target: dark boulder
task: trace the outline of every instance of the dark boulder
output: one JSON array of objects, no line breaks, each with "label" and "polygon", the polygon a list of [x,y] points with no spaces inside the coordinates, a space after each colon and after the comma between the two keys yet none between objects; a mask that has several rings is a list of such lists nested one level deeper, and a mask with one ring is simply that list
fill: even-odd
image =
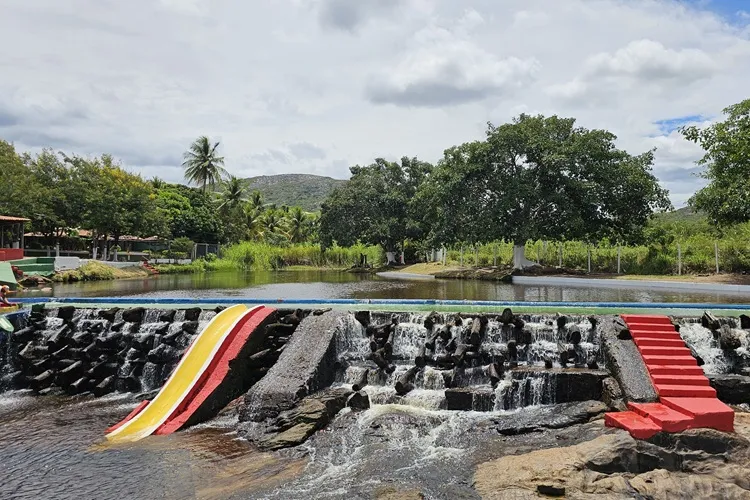
[{"label": "dark boulder", "polygon": [[473,411],[490,411],[494,408],[495,402],[495,391],[488,387],[475,386],[473,387],[466,387],[450,388],[445,390],[446,409],[450,410]]},{"label": "dark boulder", "polygon": [[582,339],[582,335],[580,329],[577,325],[571,325],[568,329],[567,335],[568,339],[571,344],[576,345],[580,344]]},{"label": "dark boulder", "polygon": [[94,334],[90,331],[85,330],[77,333],[73,335],[72,340],[75,345],[82,346],[87,346],[93,342],[94,338]]},{"label": "dark boulder", "polygon": [[141,351],[149,351],[154,348],[155,338],[155,333],[146,332],[141,334],[140,334],[133,339],[132,347]]},{"label": "dark boulder", "polygon": [[708,376],[710,384],[717,392],[717,397],[726,404],[750,404],[750,376],[727,374],[713,374]]},{"label": "dark boulder", "polygon": [[177,360],[180,356],[180,351],[166,344],[161,344],[147,354],[148,361],[157,364],[169,363]]},{"label": "dark boulder", "polygon": [[26,327],[13,332],[12,337],[14,343],[24,343],[28,342],[34,338],[36,330],[32,327]]},{"label": "dark boulder", "polygon": [[161,343],[163,343],[172,346],[176,346],[176,345],[180,339],[184,332],[181,330],[177,330],[177,331],[170,333],[165,334],[161,339]]},{"label": "dark boulder", "polygon": [[120,309],[118,308],[113,308],[105,310],[101,310],[97,313],[99,317],[108,321],[112,323],[115,321],[116,314],[118,313]]},{"label": "dark boulder", "polygon": [[113,375],[107,377],[94,387],[92,391],[94,395],[98,397],[109,393],[114,391],[115,387],[116,377]]},{"label": "dark boulder", "polygon": [[505,325],[508,325],[514,322],[514,315],[511,309],[509,308],[505,308],[497,319],[499,322]]},{"label": "dark boulder", "polygon": [[51,385],[55,377],[55,373],[52,369],[48,369],[41,374],[34,377],[29,380],[31,388],[36,391],[38,391]]},{"label": "dark boulder", "polygon": [[710,311],[706,311],[701,318],[701,325],[705,328],[712,330],[718,330],[721,326],[720,320],[715,317]]},{"label": "dark boulder", "polygon": [[563,315],[556,318],[557,328],[561,330],[565,327],[568,321],[568,318]]},{"label": "dark boulder", "polygon": [[137,307],[135,308],[127,309],[123,311],[122,316],[123,320],[128,323],[141,323],[143,319],[145,313],[145,309],[141,307]]},{"label": "dark boulder", "polygon": [[66,321],[71,321],[75,313],[75,306],[62,306],[58,308],[57,317]]},{"label": "dark boulder", "polygon": [[161,322],[165,322],[169,323],[173,322],[177,311],[173,309],[169,309],[171,310],[166,310],[161,312],[158,317],[158,321]]},{"label": "dark boulder", "polygon": [[357,391],[352,394],[347,400],[346,406],[355,410],[366,410],[370,408],[370,403],[368,395],[363,391]]},{"label": "dark boulder", "polygon": [[198,307],[195,308],[185,309],[185,320],[188,321],[198,321],[201,313],[202,309]]},{"label": "dark boulder", "polygon": [[371,315],[370,311],[357,311],[354,315],[356,320],[364,327],[367,328],[370,324],[371,319]]},{"label": "dark boulder", "polygon": [[90,381],[87,377],[81,377],[66,388],[66,392],[71,395],[79,394],[87,391],[89,387]]},{"label": "dark boulder", "polygon": [[199,322],[195,320],[191,320],[183,323],[181,327],[181,330],[186,333],[190,335],[194,335],[197,333],[199,326]]},{"label": "dark boulder", "polygon": [[740,325],[741,328],[746,330],[750,330],[750,316],[743,314],[739,315]]},{"label": "dark boulder", "polygon": [[730,328],[728,325],[721,325],[719,332],[719,344],[722,350],[728,350],[726,351],[734,350],[742,346],[742,337],[744,336],[744,332]]}]

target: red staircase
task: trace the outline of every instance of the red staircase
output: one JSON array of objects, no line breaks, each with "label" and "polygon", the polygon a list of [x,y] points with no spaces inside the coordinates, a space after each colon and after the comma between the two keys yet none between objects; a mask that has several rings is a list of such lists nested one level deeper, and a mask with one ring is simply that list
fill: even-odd
[{"label": "red staircase", "polygon": [[647,439],[659,432],[680,432],[690,428],[707,427],[733,433],[734,411],[717,398],[715,391],[669,319],[665,316],[622,315],[648,370],[654,387],[659,399],[659,403],[628,403],[629,411],[605,414],[605,424],[610,427],[618,427],[629,431],[634,438]]},{"label": "red staircase", "polygon": [[159,271],[154,267],[147,261],[142,261],[141,266],[152,274],[159,274]]}]

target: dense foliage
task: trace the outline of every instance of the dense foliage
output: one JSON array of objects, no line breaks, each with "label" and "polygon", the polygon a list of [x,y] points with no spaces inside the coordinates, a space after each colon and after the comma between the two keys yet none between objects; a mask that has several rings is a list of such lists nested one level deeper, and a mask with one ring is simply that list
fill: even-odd
[{"label": "dense foliage", "polygon": [[689,140],[697,143],[707,152],[698,163],[706,167],[703,177],[709,180],[709,185],[698,191],[691,200],[691,205],[707,214],[713,223],[725,227],[738,223],[750,221],[750,99],[724,109],[726,119],[703,129],[693,126],[682,129],[682,133]]}]

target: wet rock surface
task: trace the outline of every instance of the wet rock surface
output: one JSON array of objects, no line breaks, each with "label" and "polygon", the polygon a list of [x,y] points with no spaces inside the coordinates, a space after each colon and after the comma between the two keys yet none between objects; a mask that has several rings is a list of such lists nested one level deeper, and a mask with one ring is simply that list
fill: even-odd
[{"label": "wet rock surface", "polygon": [[722,401],[729,404],[750,404],[750,376],[733,374],[713,374],[708,376],[709,381],[711,386],[715,388],[717,392],[717,397]]},{"label": "wet rock surface", "polygon": [[495,428],[498,433],[508,436],[537,432],[547,429],[558,429],[578,424],[585,423],[607,411],[607,406],[599,401],[584,401],[586,402],[567,403],[548,406],[531,410],[522,410],[495,420]]},{"label": "wet rock surface", "polygon": [[625,400],[636,402],[653,402],[657,400],[657,396],[654,390],[643,360],[634,342],[630,339],[622,339],[618,337],[618,331],[615,324],[619,317],[606,317],[601,321],[600,332],[606,367],[618,382],[624,396]]}]

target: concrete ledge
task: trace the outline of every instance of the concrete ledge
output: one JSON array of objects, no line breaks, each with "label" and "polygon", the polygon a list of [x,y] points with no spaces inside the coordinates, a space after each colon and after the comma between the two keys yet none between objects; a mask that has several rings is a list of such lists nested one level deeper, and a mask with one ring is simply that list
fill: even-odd
[{"label": "concrete ledge", "polygon": [[633,340],[622,340],[618,339],[613,323],[615,316],[608,316],[603,318],[599,326],[601,338],[601,345],[605,357],[606,367],[619,384],[626,401],[644,403],[657,401],[658,397],[652,384],[647,368],[639,351]]},{"label": "concrete ledge", "polygon": [[750,296],[750,285],[739,285],[708,283],[659,281],[635,280],[601,279],[566,277],[514,276],[512,283],[522,285],[552,286],[589,287],[618,288],[637,288],[671,290],[695,292],[710,292],[730,294],[746,294]]},{"label": "concrete ledge", "polygon": [[81,259],[78,257],[55,257],[54,263],[54,267],[55,271],[59,271],[72,270],[78,269],[81,265]]}]

